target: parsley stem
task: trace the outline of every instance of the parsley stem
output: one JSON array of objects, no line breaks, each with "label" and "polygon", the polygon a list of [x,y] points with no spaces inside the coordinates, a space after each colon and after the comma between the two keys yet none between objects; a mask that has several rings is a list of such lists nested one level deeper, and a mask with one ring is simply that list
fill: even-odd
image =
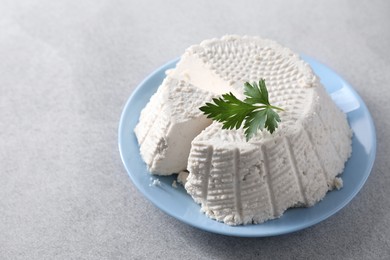
[{"label": "parsley stem", "polygon": [[282,108],[270,105],[269,107],[273,109],[279,110],[280,111],[284,111],[284,109],[282,109]]},{"label": "parsley stem", "polygon": [[284,109],[282,109],[282,108],[271,105],[266,105],[262,106],[256,106],[256,109],[260,109],[269,108],[275,109],[280,111],[284,111]]}]

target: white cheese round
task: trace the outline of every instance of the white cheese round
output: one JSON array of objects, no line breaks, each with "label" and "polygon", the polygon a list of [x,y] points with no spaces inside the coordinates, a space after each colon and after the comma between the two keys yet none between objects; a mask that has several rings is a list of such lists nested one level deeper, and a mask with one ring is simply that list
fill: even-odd
[{"label": "white cheese round", "polygon": [[[335,105],[309,66],[290,50],[272,41],[254,37],[226,36],[220,39],[207,40],[186,50],[176,68],[170,71],[165,81],[142,113],[136,132],[140,145],[141,154],[151,171],[160,174],[167,174],[186,169],[190,172],[185,185],[186,190],[200,206],[207,216],[231,225],[258,223],[281,216],[285,210],[291,207],[313,205],[324,197],[327,191],[333,189],[340,181],[336,176],[342,172],[346,161],[351,153],[351,138],[352,134],[345,116]],[[285,109],[280,113],[281,121],[278,129],[272,134],[261,130],[247,143],[243,130],[222,130],[220,122],[211,123],[200,114],[198,108],[215,96],[232,91],[238,98],[243,99],[244,82],[258,81],[265,78],[271,104]],[[191,99],[193,105],[189,106],[176,100]],[[192,91],[185,91],[183,84]],[[181,113],[173,113],[176,109]],[[171,141],[178,138],[176,142]]]}]

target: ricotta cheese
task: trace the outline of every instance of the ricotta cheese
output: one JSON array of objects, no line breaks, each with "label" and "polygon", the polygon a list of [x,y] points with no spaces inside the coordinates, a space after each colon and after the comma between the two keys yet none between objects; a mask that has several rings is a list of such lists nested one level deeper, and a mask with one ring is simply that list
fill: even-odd
[{"label": "ricotta cheese", "polygon": [[[195,201],[201,205],[201,209],[207,216],[230,225],[258,223],[281,216],[287,208],[301,206],[311,206],[322,199],[329,190],[342,187],[342,180],[337,177],[343,170],[345,162],[351,154],[351,138],[352,134],[345,116],[335,105],[309,66],[290,50],[272,41],[254,37],[226,36],[220,39],[211,39],[188,48],[175,68],[169,72],[166,79],[141,114],[140,121],[135,130],[140,146],[141,154],[151,172],[159,174],[168,174],[186,169],[190,172],[185,183],[185,188]],[[218,122],[212,123],[201,114],[198,108],[214,96],[230,92],[243,99],[243,83],[257,81],[264,77],[269,93],[269,98],[273,105],[285,109],[280,113],[281,121],[279,127],[272,135],[265,131],[260,131],[247,143],[243,130],[223,130]],[[191,105],[187,105],[186,100],[191,100]]]}]

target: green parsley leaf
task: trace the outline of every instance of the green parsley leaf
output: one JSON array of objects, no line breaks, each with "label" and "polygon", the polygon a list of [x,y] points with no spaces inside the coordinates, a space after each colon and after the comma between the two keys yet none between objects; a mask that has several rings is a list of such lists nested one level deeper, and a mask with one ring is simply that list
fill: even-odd
[{"label": "green parsley leaf", "polygon": [[223,124],[222,129],[239,129],[244,121],[245,136],[247,141],[255,135],[258,130],[263,130],[264,128],[272,134],[278,126],[278,122],[281,122],[279,115],[275,110],[283,111],[283,109],[278,107],[272,106],[269,101],[268,91],[266,87],[264,79],[260,79],[258,84],[255,82],[251,84],[247,82],[244,85],[244,94],[246,97],[244,101],[237,99],[231,92],[222,95],[222,97],[212,99],[214,103],[207,103],[203,106],[199,108],[207,117],[219,122]]}]

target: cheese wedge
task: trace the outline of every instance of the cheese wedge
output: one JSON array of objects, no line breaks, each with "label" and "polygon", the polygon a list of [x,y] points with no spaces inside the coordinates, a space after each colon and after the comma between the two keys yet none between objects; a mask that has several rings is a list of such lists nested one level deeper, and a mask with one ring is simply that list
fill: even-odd
[{"label": "cheese wedge", "polygon": [[140,147],[140,153],[150,172],[159,175],[170,175],[173,173],[178,173],[186,168],[191,142],[206,126],[210,125],[211,120],[206,118],[198,108],[204,104],[204,102],[212,100],[213,94],[196,87],[185,81],[174,78],[168,76],[163,82],[141,113],[139,121],[135,129],[135,133]]}]

